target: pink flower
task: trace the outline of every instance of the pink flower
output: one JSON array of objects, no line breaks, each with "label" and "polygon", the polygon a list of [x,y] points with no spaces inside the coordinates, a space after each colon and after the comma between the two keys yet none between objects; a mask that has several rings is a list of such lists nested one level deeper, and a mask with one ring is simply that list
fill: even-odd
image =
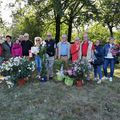
[{"label": "pink flower", "polygon": [[71,77],[72,73],[72,70],[68,70],[67,72],[69,76],[70,75]]}]

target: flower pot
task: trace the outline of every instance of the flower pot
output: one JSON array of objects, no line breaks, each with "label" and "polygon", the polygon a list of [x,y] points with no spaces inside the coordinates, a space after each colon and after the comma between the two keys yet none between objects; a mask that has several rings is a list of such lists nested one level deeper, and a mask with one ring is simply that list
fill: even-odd
[{"label": "flower pot", "polygon": [[26,82],[24,78],[18,80],[18,85],[21,86],[25,85]]},{"label": "flower pot", "polygon": [[83,85],[83,80],[77,80],[76,83],[76,87],[82,87]]}]

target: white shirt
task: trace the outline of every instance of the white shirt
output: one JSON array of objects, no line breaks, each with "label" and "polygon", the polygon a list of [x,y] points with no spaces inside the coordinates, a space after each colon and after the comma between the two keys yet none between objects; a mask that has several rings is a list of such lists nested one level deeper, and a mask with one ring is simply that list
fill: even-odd
[{"label": "white shirt", "polygon": [[111,51],[112,49],[112,44],[110,44],[110,48],[109,48],[107,56],[104,58],[110,58],[108,59],[114,58]]}]

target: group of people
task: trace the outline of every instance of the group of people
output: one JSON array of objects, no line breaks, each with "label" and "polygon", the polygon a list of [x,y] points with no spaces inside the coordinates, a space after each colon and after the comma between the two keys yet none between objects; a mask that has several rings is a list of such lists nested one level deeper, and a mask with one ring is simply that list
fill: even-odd
[{"label": "group of people", "polygon": [[[84,33],[83,37],[83,41],[78,37],[75,38],[74,43],[69,43],[67,39],[67,35],[65,34],[64,33],[61,37],[61,41],[58,43],[52,38],[52,34],[51,33],[47,33],[47,38],[44,40],[43,41],[41,37],[35,37],[34,42],[34,44],[29,38],[29,34],[27,33],[23,34],[25,35],[20,35],[19,38],[16,39],[14,43],[11,40],[11,36],[9,35],[6,36],[6,41],[1,44],[0,45],[0,59],[3,59],[0,61],[3,61],[7,60],[11,57],[16,57],[20,56],[20,57],[24,56],[29,57],[34,57],[36,65],[36,67],[38,74],[39,79],[41,76],[42,64],[42,60],[39,54],[41,51],[41,47],[45,47],[46,49],[45,53],[46,59],[46,66],[47,74],[49,79],[52,79],[53,75],[53,67],[55,60],[55,59],[59,59],[65,63],[65,69],[68,69],[68,62],[70,59],[73,63],[79,61],[79,60],[84,61],[86,61],[90,64],[88,65],[92,65],[94,69],[94,79],[97,80],[98,83],[102,83],[101,82],[103,78],[102,72],[102,68],[103,68],[104,74],[104,79],[108,79],[111,81],[113,80],[114,70],[116,58],[119,55],[120,51],[120,46],[114,44],[114,38],[110,37],[109,40],[110,41],[103,46],[102,47],[100,39],[99,41],[98,39],[95,44],[91,41],[90,40],[87,33]],[[109,79],[107,69],[110,64],[110,74]],[[33,48],[36,48],[36,50],[34,49],[33,51]],[[30,55],[32,54],[33,56]]]}]

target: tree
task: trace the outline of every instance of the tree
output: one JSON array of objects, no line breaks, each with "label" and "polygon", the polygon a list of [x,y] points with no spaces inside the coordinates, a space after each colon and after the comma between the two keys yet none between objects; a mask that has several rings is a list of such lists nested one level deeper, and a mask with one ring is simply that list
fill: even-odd
[{"label": "tree", "polygon": [[120,1],[118,0],[98,0],[98,4],[99,2],[98,7],[99,11],[100,15],[99,13],[99,17],[98,21],[103,24],[103,25],[108,27],[110,34],[111,37],[115,36],[113,34],[113,28],[119,26],[120,24]]},{"label": "tree", "polygon": [[72,32],[73,24],[79,27],[80,27],[81,23],[84,22],[84,24],[90,20],[91,18],[90,14],[91,16],[96,9],[95,8],[94,1],[88,0],[75,0],[77,1],[70,0],[69,2],[69,6],[66,13],[64,14],[66,14],[65,17],[66,21],[65,21],[68,26],[68,39],[69,43],[71,40]]}]

